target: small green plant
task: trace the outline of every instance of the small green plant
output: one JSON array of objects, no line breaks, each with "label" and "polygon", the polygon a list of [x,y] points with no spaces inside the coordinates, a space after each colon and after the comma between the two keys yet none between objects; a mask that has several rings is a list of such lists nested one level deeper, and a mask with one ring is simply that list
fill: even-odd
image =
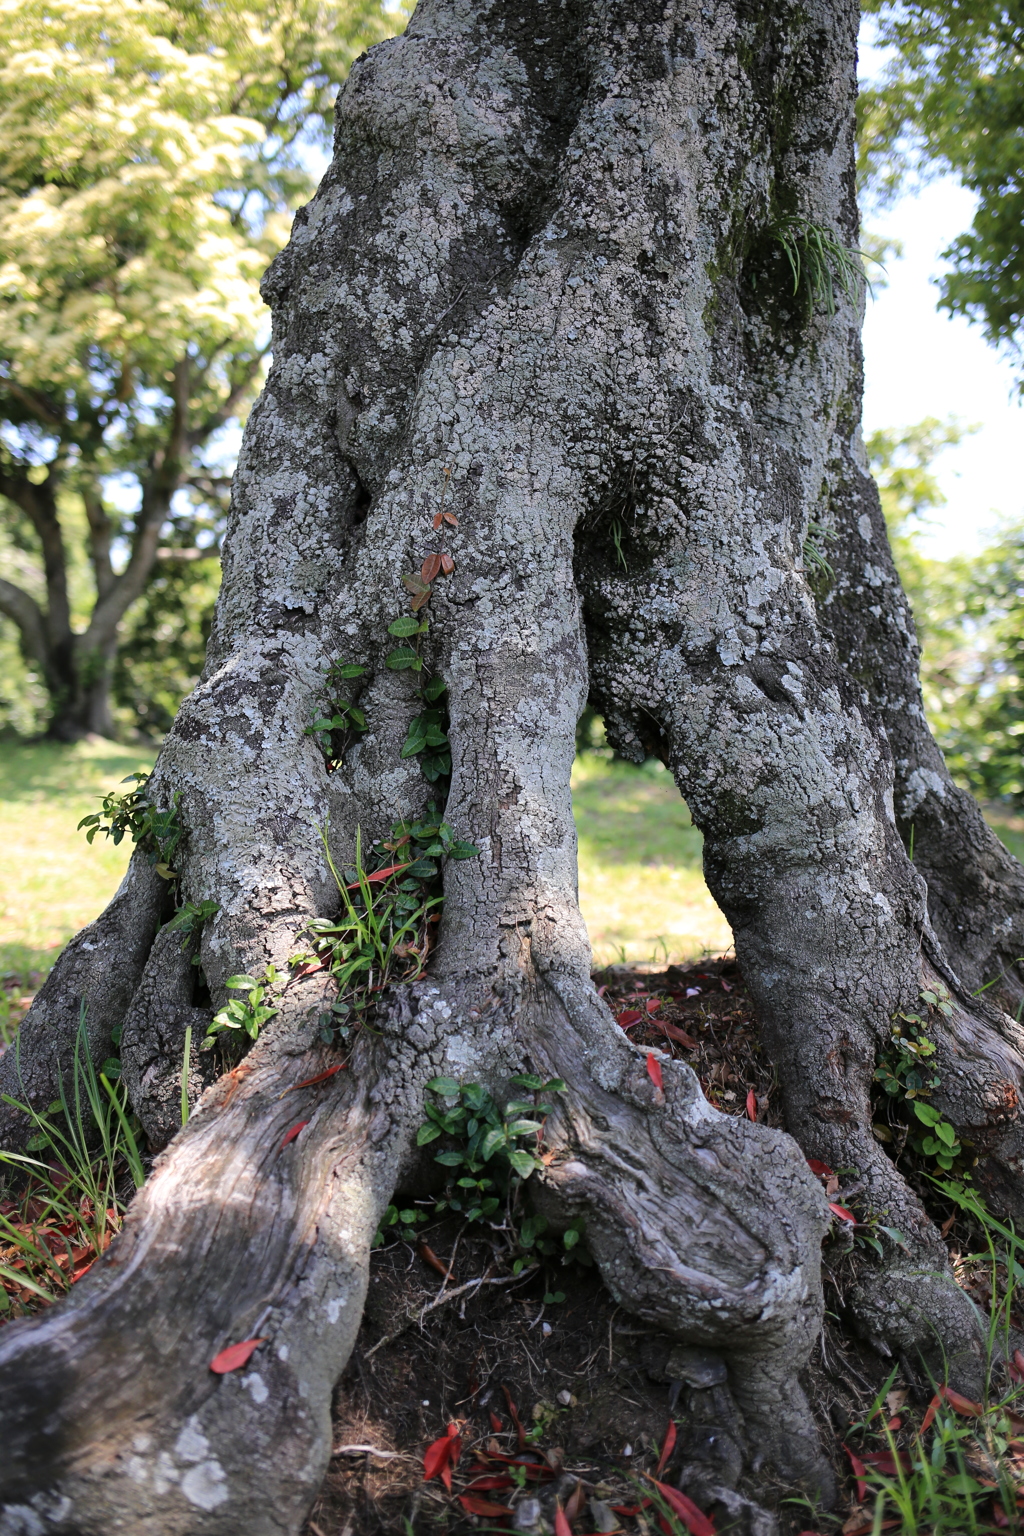
[{"label": "small green plant", "polygon": [[824,551],[824,546],[837,537],[835,531],[814,520],[809,520],[807,535],[802,546],[804,562],[813,581],[828,586],[835,582],[835,572]]},{"label": "small green plant", "polygon": [[[932,1063],[936,1048],[929,1034],[931,1011],[949,1018],[953,1009],[948,990],[939,983],[933,988],[924,989],[918,994],[925,1010],[916,1012],[900,1012],[896,1015],[889,1044],[879,1057],[874,1076],[890,1105],[898,1105],[903,1109],[906,1138],[913,1150],[924,1157],[934,1159],[944,1171],[950,1171],[963,1152],[954,1127],[926,1100],[941,1083]],[[874,1125],[875,1135],[885,1142],[893,1139],[893,1127],[882,1122]]]},{"label": "small green plant", "polygon": [[342,898],[343,912],[335,919],[315,919],[308,927],[313,949],[292,956],[292,965],[301,966],[311,959],[325,965],[338,986],[335,1002],[319,1019],[323,1041],[347,1038],[354,1024],[364,1021],[377,996],[389,985],[413,981],[423,973],[431,947],[438,908],[442,905],[440,859],[464,859],[478,855],[477,846],[456,838],[453,830],[431,803],[423,817],[393,825],[389,839],[375,843],[365,864],[362,855],[361,832],[357,831],[354,865],[339,872],[329,848],[325,829],[321,834],[328,863]]},{"label": "small green plant", "polygon": [[407,1242],[415,1241],[417,1234],[415,1230],[416,1226],[427,1221],[428,1217],[426,1213],[414,1207],[400,1209],[391,1203],[382,1218],[370,1247],[377,1248],[383,1244],[392,1229],[396,1229],[399,1236]]},{"label": "small green plant", "polygon": [[147,800],[145,787],[151,775],[143,773],[134,773],[121,780],[123,784],[135,783],[138,787],[122,795],[113,790],[103,796],[100,812],[84,817],[78,824],[78,831],[87,828],[86,839],[91,845],[98,833],[111,838],[116,847],[127,835],[144,852],[162,877],[169,880],[177,879],[172,862],[183,831],[179,817],[180,791],[174,794],[170,808],[161,811]]},{"label": "small green plant", "polygon": [[837,293],[852,301],[856,300],[866,279],[863,266],[864,254],[861,250],[848,248],[828,227],[798,214],[790,214],[777,219],[767,232],[783,255],[792,276],[794,297],[803,291],[810,308],[821,304],[831,317],[837,312]]},{"label": "small green plant", "polygon": [[81,1008],[69,1084],[59,1075],[59,1096],[44,1112],[4,1094],[4,1100],[27,1115],[34,1129],[26,1150],[42,1157],[0,1151],[0,1165],[18,1191],[18,1197],[0,1200],[0,1312],[13,1316],[57,1299],[105,1249],[119,1225],[127,1201],[126,1184],[140,1188],[146,1175],[138,1145],[139,1126],[130,1113],[126,1090],[104,1070],[97,1073],[91,1060],[84,1003]]},{"label": "small green plant", "polygon": [[[186,948],[191,937],[201,930],[202,926],[220,910],[219,905],[212,901],[204,901],[200,903],[186,902],[180,907],[166,926],[169,931],[181,932],[182,936],[182,949]],[[200,956],[198,952],[192,958],[192,965],[198,967],[200,963]]]},{"label": "small green plant", "polygon": [[[461,1085],[448,1078],[435,1078],[426,1086],[441,1102],[425,1104],[427,1119],[417,1132],[417,1144],[424,1147],[444,1136],[454,1143],[436,1154],[435,1161],[451,1170],[451,1180],[435,1208],[437,1215],[451,1210],[468,1222],[482,1222],[511,1228],[517,1255],[511,1268],[516,1275],[539,1260],[554,1258],[560,1252],[566,1260],[576,1249],[582,1234],[582,1223],[575,1222],[563,1232],[560,1245],[548,1236],[549,1221],[541,1214],[521,1215],[521,1187],[543,1163],[539,1150],[544,1118],[553,1111],[553,1105],[542,1100],[510,1100],[501,1107],[480,1084]],[[566,1084],[560,1079],[544,1079],[532,1074],[520,1074],[512,1079],[513,1085],[537,1095],[563,1093]],[[564,1300],[564,1293],[547,1291],[544,1300],[552,1305]]]},{"label": "small green plant", "polygon": [[254,1041],[258,1038],[261,1028],[280,1011],[268,1001],[281,978],[274,965],[267,965],[262,978],[258,979],[248,975],[235,975],[228,978],[225,985],[230,990],[242,992],[244,997],[232,998],[212,1019],[200,1050],[212,1049],[220,1032],[231,1030],[244,1032]]},{"label": "small green plant", "polygon": [[332,771],[340,765],[349,746],[366,728],[365,716],[355,703],[345,698],[341,692],[342,685],[347,684],[365,675],[367,669],[359,664],[339,660],[331,662],[325,676],[323,690],[326,700],[326,706],[306,729],[307,734],[313,735],[324,757],[328,772]]}]

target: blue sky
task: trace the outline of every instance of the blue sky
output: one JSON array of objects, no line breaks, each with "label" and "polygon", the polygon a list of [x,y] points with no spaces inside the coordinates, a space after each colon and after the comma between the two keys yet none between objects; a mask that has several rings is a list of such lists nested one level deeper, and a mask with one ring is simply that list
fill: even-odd
[{"label": "blue sky", "polygon": [[[885,215],[873,214],[866,222],[871,232],[900,240],[905,254],[887,259],[887,286],[868,299],[864,336],[866,384],[864,407],[865,431],[908,425],[930,416],[978,425],[979,430],[957,446],[944,450],[934,466],[948,504],[932,513],[925,540],[927,552],[938,558],[979,549],[998,517],[1024,517],[1024,414],[1009,361],[985,341],[979,327],[936,310],[942,251],[971,224],[975,198],[949,175],[927,183],[921,190],[904,194]],[[885,57],[871,46],[866,26],[861,49],[861,77],[875,75]]]}]

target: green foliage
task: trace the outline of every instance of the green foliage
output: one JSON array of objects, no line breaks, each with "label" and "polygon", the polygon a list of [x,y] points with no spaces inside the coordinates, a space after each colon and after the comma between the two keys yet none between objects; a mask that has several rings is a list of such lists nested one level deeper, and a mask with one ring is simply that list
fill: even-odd
[{"label": "green foliage", "polygon": [[966,1267],[978,1262],[989,1271],[989,1316],[982,1319],[985,1337],[983,1401],[973,1404],[939,1384],[924,1414],[904,1402],[893,1425],[891,1392],[896,1372],[882,1386],[863,1421],[850,1427],[850,1439],[859,1456],[874,1454],[861,1468],[873,1530],[891,1529],[899,1536],[915,1536],[924,1531],[945,1534],[1019,1529],[1020,1466],[1017,1457],[1024,1392],[1019,1371],[1009,1376],[1002,1363],[1011,1358],[1018,1336],[1011,1320],[1019,1307],[1019,1288],[1024,1279],[1022,1244],[1014,1230],[993,1219],[978,1193],[952,1180],[935,1179],[936,1188],[964,1212],[983,1245],[980,1253],[964,1255],[959,1262]]},{"label": "green foliage", "polygon": [[0,1151],[0,1165],[19,1186],[18,1202],[6,1202],[0,1210],[0,1246],[24,1265],[21,1269],[0,1262],[0,1310],[12,1312],[11,1292],[22,1297],[17,1310],[28,1310],[27,1296],[49,1303],[68,1289],[80,1266],[103,1253],[128,1201],[123,1191],[126,1173],[134,1190],[143,1185],[145,1174],[137,1139],[140,1128],[130,1113],[126,1089],[105,1071],[97,1073],[91,1060],[83,1002],[68,1085],[60,1074],[58,1098],[43,1112],[5,1095],[4,1099],[28,1116],[34,1131],[27,1144],[28,1155]]},{"label": "green foliage", "polygon": [[[922,1157],[935,1160],[943,1170],[950,1171],[964,1152],[953,1126],[926,1100],[942,1081],[931,1063],[937,1049],[928,1034],[932,1012],[949,1018],[954,1013],[948,991],[939,983],[932,989],[925,989],[919,994],[924,1011],[898,1013],[895,1018],[890,1043],[879,1055],[874,1077],[890,1104],[902,1107],[907,1142]],[[873,1128],[881,1140],[893,1140],[892,1131],[884,1122]]]},{"label": "green foliage", "polygon": [[781,253],[791,274],[793,296],[802,295],[808,309],[822,306],[830,316],[836,313],[838,293],[852,301],[857,299],[865,279],[862,262],[863,252],[849,249],[832,230],[801,215],[789,214],[774,220],[767,233]]},{"label": "green foliage", "polygon": [[281,1010],[271,1004],[270,999],[279,980],[275,967],[267,965],[262,979],[243,974],[230,976],[225,983],[228,990],[241,992],[244,996],[231,999],[211,1020],[206,1037],[200,1047],[201,1051],[212,1049],[218,1035],[225,1031],[237,1031],[248,1035],[253,1042],[258,1038],[261,1028]]},{"label": "green foliage", "polygon": [[944,253],[953,270],[940,280],[943,307],[979,322],[991,343],[1004,344],[1020,360],[1024,311],[1024,182],[1020,176],[1022,127],[1024,123],[1024,11],[1018,1],[1009,5],[983,0],[965,6],[961,0],[868,0],[864,9],[878,17],[878,43],[893,50],[893,61],[881,85],[862,94],[860,165],[862,183],[879,202],[891,201],[911,169],[926,173],[933,168],[952,170],[979,200],[972,227]]},{"label": "green foliage", "polygon": [[[15,537],[0,550],[0,571],[43,609],[50,648],[31,636],[45,632],[20,620],[25,653],[60,711],[70,690],[105,677],[123,614],[144,590],[154,568],[158,533],[178,564],[151,605],[147,627],[178,607],[193,610],[187,654],[167,635],[136,673],[118,668],[120,698],[143,729],[160,731],[197,670],[195,653],[208,612],[209,574],[188,553],[213,554],[224,515],[234,436],[260,386],[268,345],[267,313],[258,293],[262,272],[287,239],[292,213],[314,191],[304,148],[330,140],[331,99],[361,49],[401,28],[404,11],[383,12],[378,0],[230,0],[215,6],[184,0],[12,0],[0,10],[0,489]],[[9,599],[0,610],[17,623],[25,607]],[[47,539],[47,589],[41,583],[43,541]],[[79,566],[92,586],[74,590]],[[185,592],[193,583],[206,591],[195,601]],[[79,611],[75,640],[68,603]]]},{"label": "green foliage", "polygon": [[140,787],[120,796],[114,790],[103,797],[101,811],[83,818],[78,824],[78,831],[87,827],[86,838],[91,845],[98,832],[110,838],[116,846],[126,835],[148,855],[149,860],[166,879],[176,878],[173,866],[174,855],[182,833],[179,817],[180,792],[175,792],[170,808],[162,810],[149,803],[143,787],[151,775],[136,773],[127,776],[121,783],[136,782]]},{"label": "green foliage", "polygon": [[1020,744],[1024,726],[1024,524],[1004,523],[994,542],[975,557],[959,557],[943,562],[928,559],[919,548],[919,535],[927,526],[927,513],[945,502],[931,466],[941,449],[959,443],[972,428],[931,418],[899,431],[876,432],[867,439],[869,461],[878,484],[895,557],[913,609],[922,652],[921,679],[927,716],[956,779],[988,800],[1024,801],[1024,768]]},{"label": "green foliage", "polygon": [[181,932],[183,936],[183,946],[187,938],[200,929],[204,923],[216,914],[219,909],[218,904],[212,901],[204,901],[200,903],[186,902],[178,910],[175,915],[166,926],[169,931]]},{"label": "green foliage", "polygon": [[[553,1112],[553,1104],[535,1099],[513,1099],[500,1106],[480,1084],[460,1084],[450,1078],[435,1078],[425,1086],[441,1102],[424,1104],[428,1119],[418,1128],[417,1145],[425,1146],[445,1137],[449,1144],[434,1156],[437,1163],[452,1171],[444,1194],[435,1205],[436,1213],[455,1212],[467,1222],[483,1222],[495,1226],[512,1223],[517,1254],[512,1267],[516,1275],[542,1258],[550,1258],[560,1252],[566,1258],[576,1252],[583,1228],[578,1220],[564,1231],[560,1245],[548,1236],[549,1222],[542,1214],[522,1215],[519,1210],[521,1186],[544,1164],[540,1152],[544,1117]],[[560,1079],[545,1079],[533,1074],[520,1074],[511,1079],[513,1085],[536,1095],[562,1093],[567,1085]],[[545,1294],[545,1303],[564,1301],[563,1292]]]},{"label": "green foliage", "polygon": [[347,1038],[353,1025],[364,1021],[379,993],[389,985],[416,980],[425,970],[442,901],[440,858],[471,858],[479,853],[475,845],[459,840],[432,803],[420,819],[395,823],[388,839],[374,844],[366,865],[362,856],[361,832],[357,831],[354,865],[338,872],[325,835],[323,839],[328,862],[342,898],[343,912],[335,919],[314,919],[308,927],[313,950],[293,956],[293,964],[302,965],[311,958],[325,965],[337,984],[337,996],[330,1011],[321,1016],[321,1034],[325,1042]]},{"label": "green foliage", "polygon": [[342,762],[345,752],[355,737],[367,728],[364,713],[341,693],[342,687],[365,675],[366,668],[358,664],[335,660],[329,667],[325,677],[323,695],[326,702],[325,707],[306,729],[306,733],[313,735],[324,757],[328,772],[334,771]]}]

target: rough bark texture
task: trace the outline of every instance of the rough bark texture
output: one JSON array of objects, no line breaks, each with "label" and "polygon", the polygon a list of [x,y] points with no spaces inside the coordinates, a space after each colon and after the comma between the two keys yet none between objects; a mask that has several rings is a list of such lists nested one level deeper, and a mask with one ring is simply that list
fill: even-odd
[{"label": "rough bark texture", "polygon": [[[329,1393],[355,1338],[372,1233],[406,1162],[427,1079],[437,1071],[500,1089],[523,1065],[564,1076],[569,1087],[545,1133],[555,1153],[538,1193],[559,1220],[583,1215],[587,1240],[616,1299],[672,1336],[721,1352],[754,1452],[768,1451],[784,1475],[828,1487],[798,1380],[820,1321],[819,1247],[829,1216],[803,1154],[861,1168],[874,1207],[907,1233],[909,1254],[864,1267],[854,1305],[860,1325],[886,1349],[945,1348],[968,1375],[973,1321],[928,1218],[871,1134],[870,1079],[894,1011],[917,999],[923,946],[959,996],[944,1046],[948,1111],[987,1139],[992,1189],[1012,1205],[1017,1175],[1016,1087],[1024,1072],[1011,1025],[971,1003],[928,927],[925,883],[897,835],[888,716],[857,672],[848,629],[818,609],[800,558],[809,520],[838,523],[856,476],[858,310],[794,300],[771,230],[781,213],[799,212],[852,244],[855,5],[525,4],[427,0],[406,32],[357,63],[338,103],[336,160],[265,283],[274,311],[274,369],[245,434],[208,669],[167,740],[153,783],[162,803],[181,792],[183,895],[221,908],[202,933],[201,968],[216,1003],[231,972],[285,964],[305,923],[338,907],[317,828],[341,857],[427,801],[431,789],[399,749],[418,705],[408,675],[386,669],[387,625],[408,603],[400,578],[426,555],[446,469],[458,518],[454,574],[435,591],[427,653],[447,681],[453,770],[446,817],[481,857],[447,865],[440,941],[427,980],[384,1001],[341,1075],[295,1090],[326,1064],[315,1034],[324,981],[292,981],[279,1016],[230,1079],[210,1086],[131,1210],[125,1233],[64,1304],[0,1333],[0,1429],[14,1452],[0,1476],[0,1532],[295,1532],[327,1462]],[[589,694],[624,752],[658,751],[671,766],[705,837],[708,880],[729,918],[779,1068],[794,1140],[711,1109],[689,1068],[667,1063],[661,1092],[593,989],[577,887],[569,783],[575,724]],[[99,921],[136,934],[102,1020],[124,1019],[126,1071],[155,1142],[169,1136],[185,1026],[203,1017],[188,950],[124,903]],[[363,663],[366,734],[330,776],[305,728],[326,662]],[[222,1345],[257,1333],[268,1341],[247,1371],[216,1379],[206,1365]],[[70,1015],[84,950],[79,940],[54,972],[46,1005]],[[46,1031],[30,1017],[23,1038],[45,1091]],[[842,579],[851,615],[864,594]]]}]

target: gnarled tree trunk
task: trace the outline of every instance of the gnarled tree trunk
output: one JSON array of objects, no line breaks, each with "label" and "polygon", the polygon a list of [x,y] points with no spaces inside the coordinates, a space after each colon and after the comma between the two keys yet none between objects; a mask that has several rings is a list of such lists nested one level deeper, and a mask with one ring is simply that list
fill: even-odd
[{"label": "gnarled tree trunk", "polygon": [[[794,283],[779,240],[809,220],[848,248],[856,243],[852,137],[857,9],[851,4],[728,4],[424,0],[407,32],[357,63],[340,97],[335,162],[265,281],[275,321],[275,367],[245,434],[208,668],[163,748],[152,792],[181,795],[183,896],[220,905],[202,937],[201,970],[217,1003],[230,973],[286,966],[305,924],[339,906],[318,831],[326,826],[338,860],[427,803],[432,790],[400,748],[419,705],[408,673],[389,670],[387,625],[408,607],[402,579],[434,546],[432,522],[449,478],[455,572],[435,587],[424,654],[447,682],[453,769],[445,816],[481,856],[446,865],[441,934],[426,978],[384,997],[341,1073],[308,1085],[339,1058],[316,1033],[330,981],[296,976],[255,1048],[228,1079],[209,1085],[130,1210],[123,1235],[63,1304],[0,1332],[0,1495],[10,1531],[295,1532],[327,1465],[330,1393],[355,1339],[374,1229],[408,1162],[426,1083],[437,1072],[500,1089],[525,1066],[568,1082],[548,1127],[542,1199],[565,1219],[578,1218],[615,1299],[669,1334],[722,1352],[749,1438],[786,1476],[829,1487],[798,1379],[820,1325],[819,1251],[829,1212],[805,1155],[860,1169],[871,1206],[906,1234],[907,1250],[863,1264],[853,1304],[863,1330],[888,1350],[945,1349],[969,1374],[974,1324],[928,1216],[871,1132],[870,1080],[896,1010],[914,1004],[924,976],[944,976],[957,1005],[941,1039],[943,1107],[984,1153],[989,1188],[1005,1210],[1020,1207],[1018,1093],[1024,1069],[1013,1021],[969,992],[1017,931],[1021,872],[973,819],[958,846],[959,878],[985,914],[955,922],[940,812],[959,802],[920,716],[912,636],[857,443],[859,306]],[[784,1089],[790,1137],[715,1111],[687,1067],[666,1061],[660,1090],[595,993],[578,901],[569,784],[575,723],[589,696],[628,755],[656,751],[671,767],[705,837],[707,879],[730,920]],[[161,1142],[197,974],[177,935],[158,935],[161,896],[139,854],[121,896],[65,953],[24,1027],[21,1061],[39,1101],[50,1096],[59,1050],[85,996],[97,1036],[124,1021],[123,1052],[140,1114]],[[366,665],[365,734],[331,775],[306,729],[326,665],[336,657]],[[816,601],[801,556],[810,523],[834,530],[835,586]],[[247,1370],[218,1378],[207,1365],[223,1345],[255,1335],[268,1340]],[[911,864],[894,815],[919,817],[924,784],[932,821]]]}]

